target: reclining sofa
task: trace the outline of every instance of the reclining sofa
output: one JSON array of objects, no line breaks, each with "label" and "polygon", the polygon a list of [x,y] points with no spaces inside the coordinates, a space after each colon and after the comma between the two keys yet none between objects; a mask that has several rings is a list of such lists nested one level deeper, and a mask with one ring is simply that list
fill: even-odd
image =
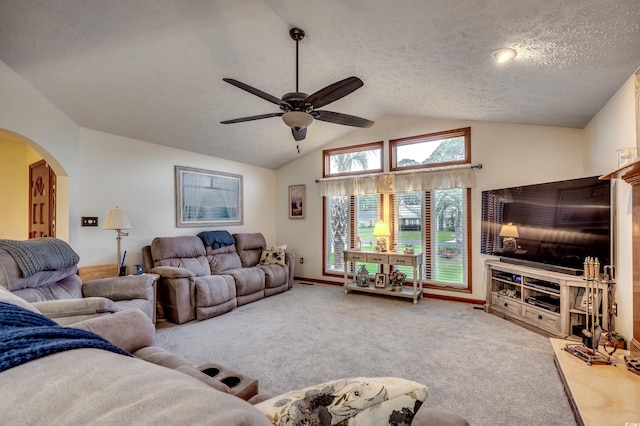
[{"label": "reclining sofa", "polygon": [[[37,302],[39,311],[61,323],[69,316],[73,316],[75,321],[91,318],[98,315],[111,313],[127,309],[136,308],[142,311],[151,319],[155,319],[155,294],[152,277],[147,275],[104,278],[82,282],[77,274],[79,257],[66,242],[51,237],[23,241],[15,240],[0,240],[0,286],[28,302]],[[81,300],[82,303],[49,303],[61,300]]]},{"label": "reclining sofa", "polygon": [[144,270],[160,275],[158,283],[158,299],[165,319],[180,324],[194,319],[203,320],[227,313],[236,307],[289,290],[293,285],[295,258],[293,253],[285,251],[283,247],[267,247],[264,237],[261,233],[237,233],[232,235],[225,231],[210,231],[193,236],[155,237],[150,246],[143,247]]},{"label": "reclining sofa", "polygon": [[[423,403],[427,397],[427,386],[408,380],[395,378],[364,378],[342,379],[289,392],[275,397],[253,392],[242,395],[238,393],[240,385],[211,377],[201,368],[187,360],[154,346],[155,327],[149,318],[136,308],[73,323],[68,327],[57,327],[45,317],[32,305],[0,286],[0,411],[3,425],[49,424],[72,425],[151,425],[166,424],[242,426],[312,424],[365,424],[369,425],[404,424],[415,426],[469,426],[463,418],[449,411],[430,407]],[[46,341],[42,342],[43,330],[47,330]],[[240,384],[247,378],[240,374]],[[81,303],[78,299],[63,302]]]}]

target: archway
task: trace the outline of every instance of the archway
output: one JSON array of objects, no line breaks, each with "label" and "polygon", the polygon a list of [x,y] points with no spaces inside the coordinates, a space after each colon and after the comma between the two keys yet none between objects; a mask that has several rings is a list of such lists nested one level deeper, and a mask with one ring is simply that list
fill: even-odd
[{"label": "archway", "polygon": [[28,219],[29,215],[28,196],[29,187],[28,180],[28,165],[41,159],[45,160],[57,175],[56,199],[56,237],[69,242],[69,180],[67,172],[53,156],[35,141],[9,130],[0,128],[0,177],[0,191],[3,195],[3,201],[8,208],[0,210],[0,221],[3,225],[0,229],[0,238],[17,239],[28,239]]}]

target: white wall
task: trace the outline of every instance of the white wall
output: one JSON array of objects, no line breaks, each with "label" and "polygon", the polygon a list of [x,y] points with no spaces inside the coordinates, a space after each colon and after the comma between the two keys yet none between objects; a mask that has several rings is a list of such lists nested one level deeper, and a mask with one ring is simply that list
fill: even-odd
[{"label": "white wall", "polygon": [[81,258],[80,265],[116,263],[116,231],[101,229],[108,209],[116,206],[125,209],[133,225],[128,236],[122,238],[122,250],[128,250],[126,265],[141,264],[141,248],[151,243],[153,238],[159,236],[192,235],[211,228],[176,228],[175,223],[175,191],[174,166],[178,165],[243,175],[244,215],[244,225],[220,227],[231,232],[263,232],[268,244],[275,244],[275,171],[238,163],[87,129],[81,128],[79,157],[80,189],[79,211],[81,216],[98,216],[99,227],[80,227],[78,250]]},{"label": "white wall", "polygon": [[57,236],[70,242],[74,249],[77,236],[77,228],[70,227],[70,223],[78,220],[78,137],[79,127],[20,76],[0,61],[0,133],[0,138],[9,138],[22,141],[31,147],[48,162],[58,176],[61,188],[59,200],[61,207],[57,212]]},{"label": "white wall", "polygon": [[[481,194],[482,190],[574,178],[584,176],[582,148],[584,143],[582,130],[577,129],[455,120],[445,120],[410,117],[384,117],[369,129],[357,130],[328,145],[323,149],[385,140],[385,151],[389,139],[411,136],[471,126],[472,160],[474,164],[483,163],[483,169],[476,170],[477,184],[472,191],[472,243],[471,247],[473,294],[466,294],[432,290],[428,292],[456,297],[465,297],[480,300],[485,298],[484,261],[488,257],[480,254],[480,240]],[[300,257],[304,257],[305,263],[296,265],[296,276],[310,279],[327,280],[322,274],[322,202],[318,185],[313,181],[322,177],[322,150],[316,150],[277,170],[277,239],[279,244],[285,244]],[[287,212],[288,186],[294,184],[307,184],[307,211],[305,220],[289,220]],[[388,169],[388,158],[383,162]]]},{"label": "white wall", "polygon": [[[584,129],[586,142],[585,147],[585,169],[587,174],[604,174],[618,168],[616,149],[637,146],[634,78],[632,76],[618,91]],[[619,178],[612,181],[615,205],[617,213],[614,219],[614,263],[616,275],[615,298],[618,305],[618,316],[615,320],[616,330],[628,338],[632,337],[632,290],[633,278],[631,186]]]}]

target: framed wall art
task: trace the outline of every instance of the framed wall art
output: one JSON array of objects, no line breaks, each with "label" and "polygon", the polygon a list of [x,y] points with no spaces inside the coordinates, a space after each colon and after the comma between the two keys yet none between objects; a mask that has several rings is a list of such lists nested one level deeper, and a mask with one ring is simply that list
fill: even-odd
[{"label": "framed wall art", "polygon": [[306,203],[305,196],[306,188],[304,184],[299,185],[293,185],[289,186],[289,219],[305,219]]},{"label": "framed wall art", "polygon": [[176,227],[197,227],[243,225],[243,177],[239,175],[180,166],[175,166],[176,202]]}]

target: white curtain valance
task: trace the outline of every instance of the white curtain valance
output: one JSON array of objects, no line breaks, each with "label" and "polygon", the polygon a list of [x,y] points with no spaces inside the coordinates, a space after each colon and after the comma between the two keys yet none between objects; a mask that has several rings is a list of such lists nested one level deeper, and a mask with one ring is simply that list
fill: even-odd
[{"label": "white curtain valance", "polygon": [[475,186],[475,175],[470,165],[443,167],[411,172],[382,173],[378,174],[353,176],[352,177],[324,179],[320,181],[322,196],[343,196],[373,194],[390,194],[404,192],[425,191],[439,189],[470,188]]}]

